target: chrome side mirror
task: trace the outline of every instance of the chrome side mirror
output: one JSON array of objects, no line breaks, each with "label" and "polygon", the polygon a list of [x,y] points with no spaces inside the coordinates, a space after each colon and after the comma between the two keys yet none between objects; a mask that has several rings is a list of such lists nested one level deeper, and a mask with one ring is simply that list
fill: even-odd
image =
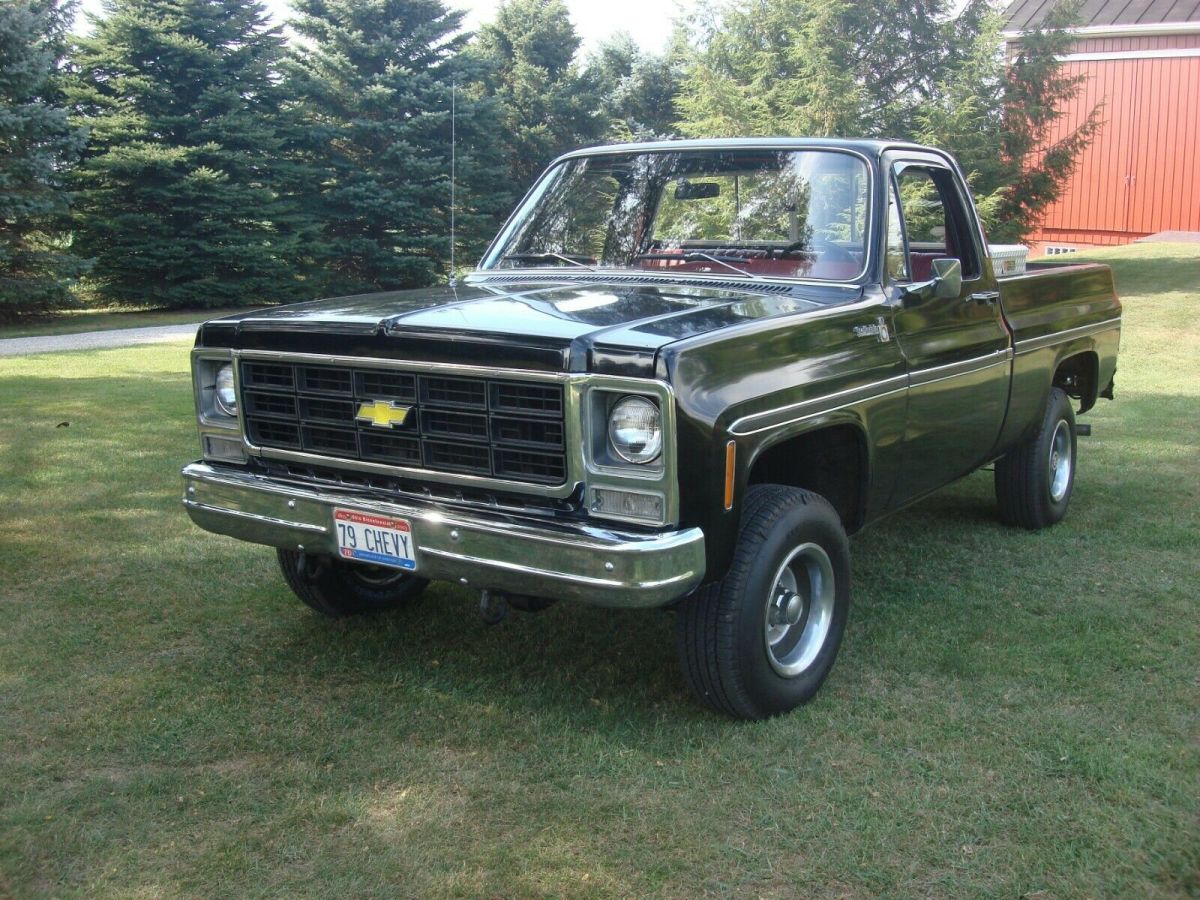
[{"label": "chrome side mirror", "polygon": [[931,265],[933,274],[933,293],[935,297],[945,299],[958,297],[962,290],[962,274],[960,260],[953,258],[941,258],[933,260]]}]

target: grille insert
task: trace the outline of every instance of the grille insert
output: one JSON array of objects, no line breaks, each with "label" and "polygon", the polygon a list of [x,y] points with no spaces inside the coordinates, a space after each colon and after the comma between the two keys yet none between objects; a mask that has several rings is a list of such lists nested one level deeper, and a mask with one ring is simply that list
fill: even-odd
[{"label": "grille insert", "polygon": [[352,394],[353,379],[350,370],[330,367],[316,366],[303,366],[298,368],[301,391],[315,393]]},{"label": "grille insert", "polygon": [[416,401],[416,379],[414,375],[403,373],[394,373],[383,371],[359,370],[355,372],[356,396],[387,400]]},{"label": "grille insert", "polygon": [[481,409],[486,408],[487,392],[486,383],[475,379],[440,377],[420,377],[421,403],[467,407]]},{"label": "grille insert", "polygon": [[[254,445],[264,448],[306,452],[327,457],[334,467],[338,460],[363,461],[446,473],[465,474],[538,484],[562,484],[567,476],[563,386],[559,385],[479,377],[428,375],[343,365],[242,361],[240,382],[247,435]],[[356,419],[361,404],[378,402],[411,408],[403,423],[384,427]]]},{"label": "grille insert", "polygon": [[516,478],[536,476],[548,482],[560,482],[566,477],[564,457],[560,454],[544,454],[498,448],[495,451],[495,466],[498,475]]},{"label": "grille insert", "polygon": [[419,439],[411,437],[402,437],[380,432],[361,432],[360,437],[361,456],[364,460],[397,465],[413,466],[418,467],[422,465],[421,445]]},{"label": "grille insert", "polygon": [[426,466],[431,469],[482,475],[490,475],[491,471],[488,448],[481,446],[466,445],[437,441],[425,441],[424,445]]},{"label": "grille insert", "polygon": [[288,394],[277,394],[260,391],[244,390],[244,396],[248,414],[255,416],[275,416],[294,419],[297,415],[295,397]]},{"label": "grille insert", "polygon": [[352,401],[332,400],[319,397],[300,397],[301,418],[305,421],[319,421],[335,423],[341,423],[355,418],[357,407]]},{"label": "grille insert", "polygon": [[262,446],[271,446],[286,449],[301,449],[299,426],[295,424],[247,418],[249,437],[252,443]]},{"label": "grille insert", "polygon": [[492,384],[492,409],[499,412],[512,412],[535,415],[539,414],[561,418],[563,411],[562,404],[563,398],[561,388],[542,385],[513,383],[502,383]]},{"label": "grille insert", "polygon": [[473,440],[488,440],[488,419],[486,415],[454,412],[427,408],[422,411],[422,430],[425,435],[435,435]]},{"label": "grille insert", "polygon": [[295,383],[293,366],[252,362],[242,364],[242,380],[244,386],[287,389],[292,389]]},{"label": "grille insert", "polygon": [[352,431],[341,429],[312,426],[304,426],[302,430],[304,449],[309,451],[339,456],[356,457],[358,449],[357,435]]},{"label": "grille insert", "polygon": [[492,439],[495,444],[542,448],[562,448],[564,444],[563,426],[561,421],[528,420],[504,417],[495,417],[491,419]]}]

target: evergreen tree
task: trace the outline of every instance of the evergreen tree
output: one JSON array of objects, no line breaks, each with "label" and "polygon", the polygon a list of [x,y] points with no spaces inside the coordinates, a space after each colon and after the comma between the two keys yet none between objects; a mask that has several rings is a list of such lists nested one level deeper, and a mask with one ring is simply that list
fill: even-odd
[{"label": "evergreen tree", "polygon": [[22,313],[39,312],[71,303],[70,282],[81,272],[81,262],[69,252],[65,218],[70,204],[63,183],[64,171],[77,157],[84,140],[84,131],[71,125],[57,86],[58,65],[64,51],[64,34],[74,14],[74,4],[45,0],[10,0],[0,6],[0,321]]},{"label": "evergreen tree", "polygon": [[326,292],[345,293],[428,285],[447,274],[449,254],[452,89],[456,106],[457,263],[473,262],[512,203],[512,193],[503,188],[503,162],[496,142],[497,118],[494,101],[484,96],[479,83],[484,73],[479,61],[461,51],[470,36],[460,32],[462,12],[449,12],[440,0],[300,0],[294,28],[304,38],[289,69],[288,84],[305,116],[312,187],[308,202],[324,231],[312,254],[317,277]]},{"label": "evergreen tree", "polygon": [[564,152],[601,139],[607,125],[599,111],[601,101],[591,78],[580,72],[574,58],[581,44],[562,0],[502,0],[494,22],[481,28],[476,51],[494,67],[493,89],[502,106],[503,120],[499,138],[507,154],[510,175],[516,192],[524,191],[552,159]]},{"label": "evergreen tree", "polygon": [[1082,90],[1085,76],[1070,76],[1063,71],[1060,61],[1076,40],[1066,29],[1076,24],[1080,1],[1060,2],[1044,19],[1039,29],[1024,37],[1019,51],[1008,67],[1003,80],[1001,134],[1001,156],[1008,170],[1001,182],[989,233],[996,242],[1019,242],[1060,196],[1077,163],[1080,153],[1089,146],[1102,123],[1100,106],[1094,107],[1080,125],[1059,137],[1054,137],[1064,106]]},{"label": "evergreen tree", "polygon": [[900,135],[911,131],[916,110],[934,94],[941,72],[970,51],[971,42],[962,40],[974,13],[955,19],[948,15],[949,0],[881,0],[867,5],[846,0],[776,0],[771,3],[705,4],[693,25],[695,47],[679,101],[686,132],[696,134]]},{"label": "evergreen tree", "polygon": [[675,59],[670,53],[658,55],[643,53],[628,32],[619,32],[598,47],[589,57],[586,72],[598,89],[601,115],[608,126],[607,139],[617,141],[648,140],[673,136],[678,115],[673,98],[680,88],[680,73]]},{"label": "evergreen tree", "polygon": [[93,273],[99,295],[115,303],[155,306],[211,306],[290,299],[296,297],[295,259],[306,224],[287,195],[293,175],[286,160],[288,130],[280,114],[279,66],[284,51],[279,29],[269,27],[263,4],[253,0],[106,0],[103,17],[94,22],[94,34],[79,41],[71,93],[78,115],[91,127],[91,140],[78,175],[77,242],[96,261]]},{"label": "evergreen tree", "polygon": [[1077,94],[1082,79],[1063,73],[1059,60],[1075,39],[1066,29],[1074,24],[1078,3],[1061,3],[1046,16],[1040,29],[1025,37],[1021,49],[1011,61],[1004,57],[1000,15],[990,11],[981,18],[970,57],[948,71],[935,99],[918,116],[917,140],[952,148],[969,177],[990,241],[1009,244],[1022,241],[1047,209],[1060,195],[1081,151],[1089,144],[1101,120],[1098,107],[1076,129],[1054,137],[1063,104]]},{"label": "evergreen tree", "polygon": [[767,4],[706,5],[692,26],[698,48],[691,54],[678,103],[682,130],[690,135],[781,134],[912,139],[946,148],[959,158],[979,199],[980,211],[992,241],[1017,241],[1031,229],[1044,209],[1058,196],[1079,152],[1088,144],[1097,126],[1096,114],[1066,137],[1050,142],[1063,103],[1076,95],[1079,80],[1063,75],[1058,58],[1073,40],[1067,31],[1078,3],[1059,3],[1040,31],[1027,37],[1017,58],[1009,65],[1001,49],[1000,18],[985,0],[971,0],[954,16],[948,0],[880,0],[881,4],[861,5],[844,0],[781,0]]}]

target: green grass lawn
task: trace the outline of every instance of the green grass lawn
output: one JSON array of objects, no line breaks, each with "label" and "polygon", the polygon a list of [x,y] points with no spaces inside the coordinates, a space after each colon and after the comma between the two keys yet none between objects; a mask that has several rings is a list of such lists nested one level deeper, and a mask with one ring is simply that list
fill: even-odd
[{"label": "green grass lawn", "polygon": [[69,334],[120,329],[197,323],[221,316],[248,311],[256,307],[238,307],[218,309],[150,309],[146,310],[94,309],[67,310],[26,323],[11,325],[0,325],[0,339],[11,338]]},{"label": "green grass lawn", "polygon": [[1116,400],[1087,417],[1072,508],[1065,523],[1039,534],[997,525],[989,473],[979,473],[854,538],[855,604],[841,658],[818,699],[796,713],[761,724],[738,724],[710,714],[691,699],[676,668],[671,615],[557,607],[489,629],[478,621],[474,594],[438,584],[410,611],[331,624],[308,611],[283,586],[270,551],[201,532],[185,519],[176,469],[196,454],[185,344],[0,361],[0,896],[644,896],[1196,896],[1200,863],[1200,247],[1145,245],[1110,251],[1127,309]]}]

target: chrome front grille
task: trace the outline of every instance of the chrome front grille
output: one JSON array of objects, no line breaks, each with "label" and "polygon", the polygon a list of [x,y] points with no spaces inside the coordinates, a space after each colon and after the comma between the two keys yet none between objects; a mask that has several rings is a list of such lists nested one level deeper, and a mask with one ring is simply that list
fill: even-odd
[{"label": "chrome front grille", "polygon": [[[356,366],[244,359],[240,363],[241,402],[248,441],[257,447],[354,461],[544,485],[561,485],[567,478],[564,388],[559,383],[527,382],[503,378],[415,373]],[[378,401],[411,408],[404,423],[383,427],[356,419],[362,405]]]}]

